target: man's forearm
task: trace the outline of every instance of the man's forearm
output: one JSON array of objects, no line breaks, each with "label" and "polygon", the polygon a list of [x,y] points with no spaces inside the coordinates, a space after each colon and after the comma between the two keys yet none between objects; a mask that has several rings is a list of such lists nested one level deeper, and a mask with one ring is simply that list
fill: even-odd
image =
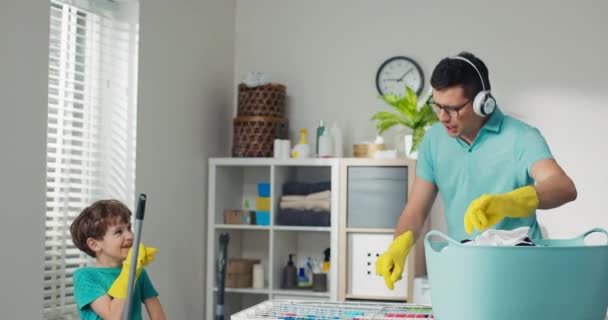
[{"label": "man's forearm", "polygon": [[406,207],[401,214],[395,230],[394,235],[396,237],[407,231],[412,231],[414,238],[414,242],[418,237],[419,233],[423,225],[425,219],[427,215],[425,214],[414,214],[406,205]]},{"label": "man's forearm", "polygon": [[399,218],[394,235],[396,237],[409,230],[413,232],[414,240],[417,239],[436,197],[438,191],[436,185],[433,183],[420,178],[416,177],[413,184],[411,193],[409,195],[407,203]]},{"label": "man's forearm", "polygon": [[567,175],[556,175],[555,176],[549,177],[543,181],[535,185],[534,188],[536,190],[539,201],[539,209],[549,209],[558,207],[568,202],[575,200],[577,196],[577,191],[573,182]]}]

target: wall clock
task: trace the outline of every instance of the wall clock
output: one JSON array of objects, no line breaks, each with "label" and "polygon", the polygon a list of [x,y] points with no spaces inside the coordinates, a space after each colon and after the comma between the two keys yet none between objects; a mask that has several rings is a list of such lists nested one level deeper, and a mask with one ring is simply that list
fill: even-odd
[{"label": "wall clock", "polygon": [[376,86],[380,95],[391,94],[399,96],[403,96],[405,93],[405,87],[408,86],[419,96],[421,93],[424,86],[424,76],[422,70],[417,62],[408,57],[402,56],[396,56],[389,59],[382,63],[377,72],[376,77]]}]

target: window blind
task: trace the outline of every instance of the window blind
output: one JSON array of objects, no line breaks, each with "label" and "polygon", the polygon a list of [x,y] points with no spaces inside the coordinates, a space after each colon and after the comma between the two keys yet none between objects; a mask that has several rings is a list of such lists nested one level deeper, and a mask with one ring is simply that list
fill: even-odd
[{"label": "window blind", "polygon": [[94,12],[59,1],[51,0],[50,5],[49,62],[47,144],[45,251],[43,286],[43,310],[45,319],[78,319],[73,293],[73,271],[93,262],[72,244],[69,226],[81,210],[95,201],[104,198],[119,199],[132,209],[135,198],[136,97],[138,28],[137,23],[119,21],[106,14]]}]

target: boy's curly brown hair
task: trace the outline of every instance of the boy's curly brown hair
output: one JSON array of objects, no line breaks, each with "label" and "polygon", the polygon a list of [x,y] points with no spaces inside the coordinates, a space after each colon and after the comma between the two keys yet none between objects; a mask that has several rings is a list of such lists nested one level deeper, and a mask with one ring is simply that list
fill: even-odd
[{"label": "boy's curly brown hair", "polygon": [[92,238],[98,240],[102,239],[107,231],[108,227],[122,223],[129,223],[132,214],[128,207],[118,200],[108,199],[110,200],[101,200],[96,202],[84,209],[72,223],[70,227],[70,231],[74,245],[90,256],[95,257],[95,252],[90,249],[86,242],[88,238]]}]

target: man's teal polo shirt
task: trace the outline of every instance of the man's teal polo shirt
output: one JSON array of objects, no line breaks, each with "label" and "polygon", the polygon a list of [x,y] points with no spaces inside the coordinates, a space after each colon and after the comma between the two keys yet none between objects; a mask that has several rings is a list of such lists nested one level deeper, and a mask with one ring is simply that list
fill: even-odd
[{"label": "man's teal polo shirt", "polygon": [[[501,109],[497,108],[481,129],[471,146],[460,138],[454,138],[448,135],[444,126],[440,122],[433,125],[426,133],[420,146],[416,172],[418,177],[436,184],[445,206],[446,221],[450,237],[458,241],[465,239],[472,239],[479,233],[467,234],[464,228],[464,215],[471,201],[484,194],[505,193],[524,186],[535,184],[530,171],[533,164],[540,160],[553,158],[549,147],[538,129],[502,113]],[[530,226],[530,235],[534,238],[541,238],[535,213],[526,219],[506,218],[492,228],[510,230],[524,226]]]}]

